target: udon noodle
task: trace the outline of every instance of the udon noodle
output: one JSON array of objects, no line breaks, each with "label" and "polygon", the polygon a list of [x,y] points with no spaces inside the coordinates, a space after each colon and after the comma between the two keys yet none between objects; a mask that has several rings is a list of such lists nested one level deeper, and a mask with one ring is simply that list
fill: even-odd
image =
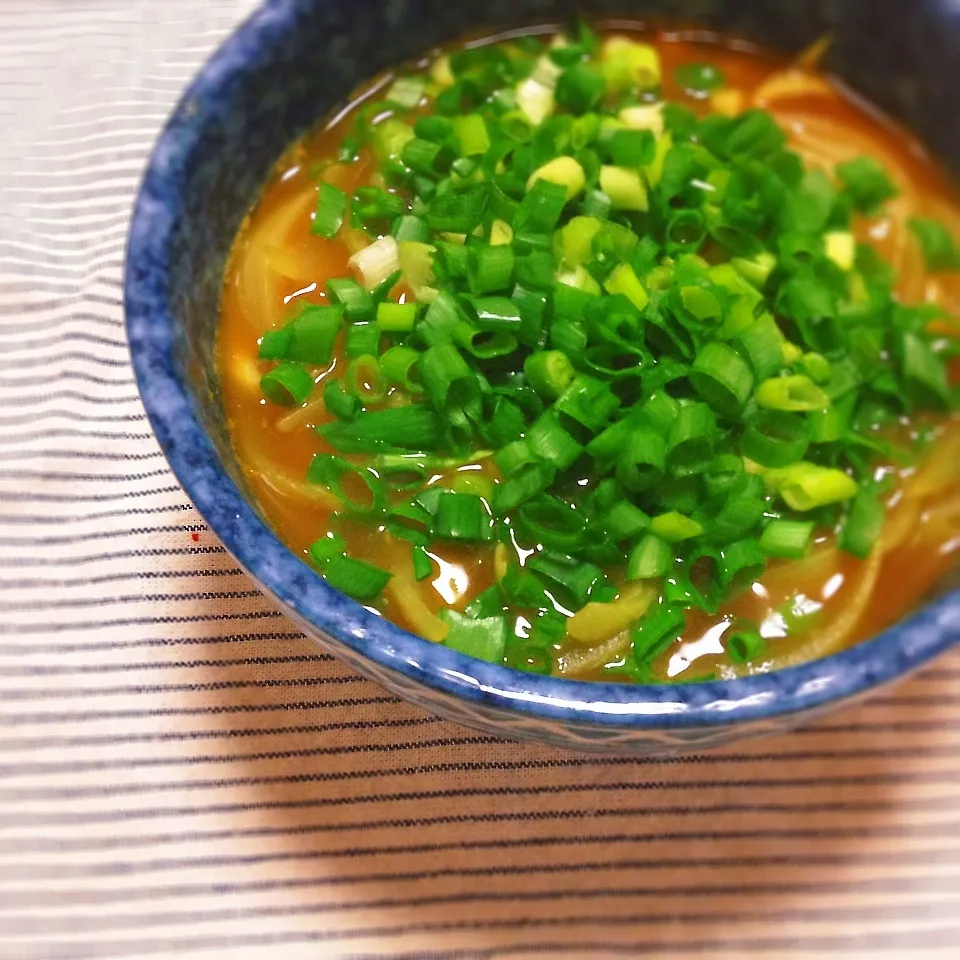
[{"label": "udon noodle", "polygon": [[[874,454],[876,477],[886,477],[886,518],[872,551],[862,560],[842,551],[832,530],[820,528],[805,559],[772,561],[758,581],[711,612],[691,609],[682,633],[654,659],[647,679],[663,682],[771,670],[826,656],[877,632],[907,612],[951,565],[960,544],[960,428],[954,417],[903,418],[887,432],[925,450],[917,465]],[[219,358],[223,395],[235,449],[265,516],[289,546],[306,557],[311,544],[326,535],[339,500],[327,488],[304,479],[314,455],[327,449],[313,428],[332,420],[319,389],[304,403],[283,409],[264,401],[259,380],[270,366],[256,356],[260,337],[285,325],[303,303],[323,304],[326,280],[351,275],[350,258],[370,246],[371,236],[348,220],[334,240],[311,234],[311,217],[317,206],[317,176],[350,195],[359,185],[387,186],[368,150],[351,163],[336,158],[356,119],[390,79],[379,79],[333,122],[302,139],[286,154],[240,234],[229,266],[223,300]],[[933,321],[944,338],[955,337],[959,329],[949,317],[960,315],[960,280],[955,272],[928,272],[920,244],[908,225],[915,216],[935,218],[960,237],[960,206],[945,176],[911,136],[867,107],[835,80],[817,71],[822,47],[789,62],[747,47],[665,33],[650,38],[663,60],[664,96],[684,99],[669,79],[675,66],[708,60],[723,70],[727,86],[709,96],[689,98],[689,108],[735,115],[756,106],[772,114],[808,167],[828,171],[856,157],[871,156],[881,163],[899,193],[875,215],[854,217],[853,231],[896,270],[896,294],[903,302],[940,305],[944,313]],[[462,611],[494,583],[507,561],[504,549],[478,551],[455,541],[431,549],[434,573],[418,582],[409,565],[409,544],[379,527],[347,519],[339,529],[353,554],[393,573],[375,607],[387,617],[434,642],[443,642],[450,625],[442,610]],[[633,628],[657,600],[658,588],[640,580],[622,586],[616,599],[588,603],[574,612],[540,668],[568,677],[628,679],[620,669],[631,648]],[[490,483],[498,478],[489,454],[443,468],[426,468],[425,483],[447,485],[457,478]],[[748,621],[766,641],[763,654],[738,663],[723,640]],[[318,384],[341,375],[346,361],[339,345],[329,365],[314,372]],[[522,636],[532,628],[521,616],[514,627]]]}]

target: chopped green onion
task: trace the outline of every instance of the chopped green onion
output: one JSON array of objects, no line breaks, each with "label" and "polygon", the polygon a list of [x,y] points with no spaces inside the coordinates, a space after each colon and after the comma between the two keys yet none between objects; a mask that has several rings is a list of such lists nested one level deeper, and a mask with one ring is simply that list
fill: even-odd
[{"label": "chopped green onion", "polygon": [[286,326],[278,329],[265,332],[259,345],[258,360],[280,360],[284,359],[289,348],[292,335],[291,325]]},{"label": "chopped green onion", "polygon": [[486,154],[492,145],[485,119],[479,114],[475,113],[453,119],[454,132],[459,145],[459,152],[462,157],[472,157]]},{"label": "chopped green onion", "polygon": [[371,453],[386,449],[402,449],[416,451],[437,451],[445,437],[442,422],[430,407],[424,404],[414,404],[410,406],[363,411],[350,423],[330,423],[317,428],[317,433],[336,449],[344,453]]},{"label": "chopped green onion", "polygon": [[659,578],[665,576],[674,565],[674,551],[666,541],[652,534],[647,534],[639,540],[630,555],[627,571],[627,579],[632,580],[641,580]]},{"label": "chopped green onion", "polygon": [[828,384],[831,378],[832,370],[830,361],[821,355],[816,353],[811,352],[803,355],[799,362],[801,367],[808,376],[816,383],[821,385]]},{"label": "chopped green onion", "polygon": [[547,233],[555,229],[567,200],[567,185],[552,182],[549,178],[539,177],[528,189],[518,208],[513,226],[515,234],[532,233]]},{"label": "chopped green onion", "polygon": [[826,256],[842,270],[848,272],[852,270],[855,264],[856,246],[856,239],[853,233],[849,231],[832,231],[824,234],[824,245]]},{"label": "chopped green onion", "polygon": [[622,166],[605,165],[601,168],[599,182],[600,188],[609,199],[614,209],[637,212],[646,212],[649,208],[649,200],[646,186],[638,171]]},{"label": "chopped green onion", "polygon": [[643,310],[649,302],[649,296],[630,265],[625,263],[617,266],[606,280],[604,286],[609,294],[622,294],[639,310]]},{"label": "chopped green onion", "polygon": [[530,428],[527,433],[527,441],[534,454],[540,459],[560,470],[568,469],[577,460],[583,451],[583,447],[560,424],[554,411],[547,411]]},{"label": "chopped green onion", "polygon": [[491,517],[480,497],[461,493],[444,493],[438,500],[432,531],[434,536],[441,539],[479,541],[489,540],[492,535]]},{"label": "chopped green onion", "polygon": [[760,109],[752,109],[741,114],[726,127],[723,143],[723,149],[729,157],[739,162],[751,160],[764,160],[782,149],[786,141],[786,135],[769,113]]},{"label": "chopped green onion", "polygon": [[[517,338],[507,331],[510,327],[505,323],[506,329],[498,329],[492,323],[489,329],[478,329],[467,323],[459,323],[451,332],[452,337],[460,347],[478,359],[491,359],[511,354],[517,349],[518,343]],[[509,315],[499,319],[510,320]],[[520,317],[514,317],[515,321]]]},{"label": "chopped green onion", "polygon": [[524,361],[524,373],[531,386],[542,396],[551,400],[557,399],[571,384],[575,371],[568,357],[560,351],[552,350],[533,353]]},{"label": "chopped green onion", "polygon": [[[427,545],[430,540],[430,529],[432,522],[432,515],[416,502],[400,503],[389,511],[385,523],[386,530],[394,537],[419,545]],[[378,470],[385,484],[394,489],[419,488],[427,478],[424,471],[418,471],[419,463],[415,461],[408,464],[404,462],[397,463],[394,469],[389,472],[379,463]],[[416,478],[418,482],[408,485],[404,483],[396,484],[391,482],[391,475],[395,477],[400,469],[407,471],[409,476]]]},{"label": "chopped green onion", "polygon": [[455,160],[455,155],[451,149],[440,143],[414,138],[406,143],[402,152],[402,160],[410,169],[429,177],[435,177],[448,173]]},{"label": "chopped green onion", "polygon": [[492,413],[485,426],[485,435],[488,442],[494,447],[501,448],[521,439],[526,424],[526,420],[520,407],[505,397],[497,397],[493,405]]},{"label": "chopped green onion", "polygon": [[569,505],[553,497],[541,495],[521,505],[518,509],[516,520],[517,529],[524,537],[546,549],[557,550],[568,552],[583,546],[586,533],[586,522],[583,516]]},{"label": "chopped green onion", "polygon": [[433,561],[422,545],[414,544],[412,547],[412,558],[414,577],[416,581],[420,582],[432,576],[434,571],[434,565]]},{"label": "chopped green onion", "polygon": [[349,261],[350,266],[359,274],[363,287],[368,291],[373,291],[400,270],[397,242],[392,236],[384,236],[352,256]]},{"label": "chopped green onion", "polygon": [[614,394],[606,383],[589,376],[577,375],[555,404],[557,412],[569,417],[589,430],[596,432],[603,428],[621,403],[620,399]]},{"label": "chopped green onion", "polygon": [[516,279],[527,288],[536,288],[546,290],[554,286],[555,280],[555,266],[552,256],[546,251],[533,250],[516,259]]},{"label": "chopped green onion", "polygon": [[[398,257],[402,276],[418,302],[429,303],[439,295],[433,285],[436,281],[434,266],[436,248],[429,244],[413,241],[402,241],[397,243]],[[381,299],[385,300],[393,286],[388,280],[389,285],[383,291],[384,295]]]},{"label": "chopped green onion", "polygon": [[575,216],[560,231],[561,259],[569,268],[573,269],[586,263],[591,258],[593,240],[601,228],[602,224],[600,220],[594,217],[584,216]]},{"label": "chopped green onion", "polygon": [[456,493],[465,494],[479,497],[488,502],[492,499],[494,483],[491,479],[477,472],[468,471],[466,472],[458,472],[454,477],[451,483],[451,489]]},{"label": "chopped green onion", "polygon": [[328,297],[335,304],[340,304],[343,308],[345,318],[352,323],[360,321],[369,321],[374,319],[375,311],[375,305],[369,292],[354,280],[349,278],[329,279],[326,288]]},{"label": "chopped green onion", "polygon": [[319,188],[318,201],[314,218],[311,225],[311,232],[327,239],[332,239],[336,236],[343,224],[346,213],[348,198],[346,193],[333,185],[326,183],[322,183]]},{"label": "chopped green onion", "polygon": [[526,564],[530,569],[558,587],[569,595],[578,610],[585,606],[594,590],[603,580],[602,570],[593,564],[583,563],[568,555],[549,551],[543,551],[530,557]]},{"label": "chopped green onion", "polygon": [[410,242],[428,244],[432,237],[431,231],[422,218],[412,214],[405,214],[397,219],[391,232],[400,247],[401,243]]},{"label": "chopped green onion", "polygon": [[675,71],[675,77],[677,84],[690,94],[700,97],[704,96],[723,86],[725,82],[724,72],[719,68],[709,63],[689,63],[678,67]]},{"label": "chopped green onion", "polygon": [[923,252],[927,268],[932,271],[960,270],[960,251],[953,236],[944,224],[937,220],[926,218],[912,218],[909,222],[910,228],[920,244]]},{"label": "chopped green onion", "polygon": [[765,286],[776,265],[776,258],[767,251],[762,251],[751,258],[737,257],[731,258],[731,265],[749,282],[760,290]]},{"label": "chopped green onion", "polygon": [[622,498],[612,505],[605,513],[603,519],[603,528],[609,538],[615,542],[621,542],[628,539],[632,539],[649,527],[650,517],[628,500]]},{"label": "chopped green onion", "polygon": [[738,592],[756,581],[762,574],[766,566],[766,556],[754,538],[728,543],[721,551],[718,569],[718,579],[725,591]]},{"label": "chopped green onion", "polygon": [[804,461],[775,471],[771,477],[776,490],[791,509],[804,512],[829,504],[850,500],[857,494],[858,486],[855,480],[841,470],[821,466]]},{"label": "chopped green onion", "polygon": [[313,390],[315,379],[301,364],[285,361],[261,378],[260,388],[266,398],[277,405],[286,406],[298,406],[304,402]]},{"label": "chopped green onion", "polygon": [[490,227],[489,243],[493,247],[510,245],[513,241],[514,237],[513,228],[505,220],[497,219],[493,221]]},{"label": "chopped green onion", "polygon": [[950,391],[945,364],[917,334],[907,333],[902,336],[901,347],[903,377],[909,392],[920,405],[933,408],[946,407],[949,402]]},{"label": "chopped green onion", "polygon": [[726,647],[731,660],[736,663],[742,664],[754,661],[763,655],[767,648],[767,642],[757,630],[741,630],[730,634],[726,639]]},{"label": "chopped green onion", "polygon": [[427,396],[438,411],[449,415],[452,409],[462,409],[473,413],[480,402],[475,378],[469,366],[463,359],[456,347],[449,343],[436,343],[420,356],[419,373]]},{"label": "chopped green onion", "polygon": [[790,413],[762,410],[748,422],[740,445],[743,456],[766,467],[783,467],[803,459],[810,442],[810,428],[802,418]]},{"label": "chopped green onion", "polygon": [[545,592],[545,586],[538,576],[529,570],[512,562],[500,580],[499,585],[505,597],[512,603],[522,608],[529,608],[533,609],[542,608],[549,602]]},{"label": "chopped green onion", "polygon": [[699,249],[707,234],[706,218],[701,211],[685,209],[672,213],[667,224],[665,235],[665,244],[667,252],[673,254],[694,252]]},{"label": "chopped green onion", "polygon": [[323,576],[330,586],[361,602],[371,601],[380,595],[393,574],[371,564],[345,556],[336,556],[328,562],[323,572]]},{"label": "chopped green onion", "polygon": [[419,392],[421,388],[418,377],[417,366],[421,355],[418,351],[406,346],[398,345],[388,349],[380,358],[380,372],[387,382],[401,387],[409,393]]},{"label": "chopped green onion", "polygon": [[344,347],[344,351],[348,360],[354,359],[360,356],[370,355],[375,356],[380,352],[381,330],[376,324],[363,322],[353,324],[347,327]]},{"label": "chopped green onion", "polygon": [[503,660],[507,639],[507,625],[504,616],[473,619],[461,616],[452,610],[443,610],[440,617],[449,624],[449,631],[444,641],[444,645],[470,657],[493,663],[499,663]]},{"label": "chopped green onion", "polygon": [[652,430],[640,428],[631,431],[627,437],[617,460],[616,472],[617,478],[626,489],[638,493],[648,490],[660,481],[666,468],[666,443],[660,434]]},{"label": "chopped green onion", "polygon": [[454,122],[444,117],[427,115],[419,117],[414,126],[414,133],[416,137],[438,143],[446,142],[454,134]]},{"label": "chopped green onion", "polygon": [[684,609],[662,601],[659,605],[644,615],[633,634],[632,658],[637,665],[649,663],[662,653],[681,636],[686,624]]},{"label": "chopped green onion", "polygon": [[494,455],[494,461],[501,473],[508,478],[523,468],[538,463],[538,461],[526,439],[517,439],[501,447]]},{"label": "chopped green onion", "polygon": [[381,331],[389,333],[397,333],[408,332],[413,329],[419,309],[416,303],[397,303],[386,301],[378,304],[376,315],[376,322]]},{"label": "chopped green onion", "polygon": [[874,547],[881,533],[885,518],[885,506],[878,498],[870,493],[861,491],[854,499],[846,520],[839,536],[839,544],[842,549],[861,559],[867,557]]},{"label": "chopped green onion", "polygon": [[365,404],[374,403],[383,399],[386,394],[387,386],[384,380],[378,358],[371,355],[362,355],[350,360],[344,378],[347,390],[358,398]]},{"label": "chopped green onion", "polygon": [[372,471],[356,467],[341,457],[328,454],[316,454],[311,462],[307,475],[307,482],[321,486],[333,493],[349,513],[362,517],[370,517],[381,514],[386,505],[385,494],[380,480]]},{"label": "chopped green onion", "polygon": [[324,386],[323,399],[326,410],[339,420],[351,420],[360,412],[361,404],[356,395],[344,391],[339,380],[328,380]]},{"label": "chopped green onion", "polygon": [[768,410],[802,412],[826,409],[830,404],[830,399],[826,392],[815,384],[809,377],[802,375],[792,375],[784,377],[769,379],[760,384],[756,389],[754,396],[758,405]]},{"label": "chopped green onion", "polygon": [[438,232],[469,233],[482,222],[489,200],[489,186],[483,182],[437,195],[431,202],[427,211],[426,220],[430,228]]},{"label": "chopped green onion", "polygon": [[310,559],[319,569],[323,570],[329,562],[337,557],[343,556],[346,552],[346,546],[343,537],[337,534],[330,533],[325,537],[314,542],[308,549],[308,555]]},{"label": "chopped green onion", "polygon": [[[421,626],[430,638],[467,654],[543,674],[569,671],[577,657],[564,646],[587,640],[566,618],[592,604],[582,618],[631,626],[618,603],[660,594],[632,630],[630,652],[600,673],[653,683],[693,607],[714,618],[738,590],[757,580],[771,559],[795,560],[809,555],[817,529],[859,559],[878,549],[888,491],[874,465],[906,461],[915,414],[952,410],[960,396],[951,379],[957,350],[936,307],[899,304],[895,272],[860,235],[855,212],[873,217],[898,189],[880,163],[863,156],[837,166],[835,175],[805,166],[774,117],[763,108],[742,109],[718,66],[693,62],[677,67],[673,87],[704,101],[702,110],[662,100],[662,64],[654,46],[575,23],[549,45],[534,37],[464,47],[390,81],[385,92],[361,107],[339,155],[357,174],[347,193],[320,177],[310,231],[350,247],[350,278],[332,278],[320,298],[259,339],[263,395],[289,408],[306,402],[322,380],[324,411],[312,420],[323,451],[311,462],[307,481],[331,492],[350,535],[359,519],[411,548],[407,577],[426,582],[437,574],[434,543],[487,553],[497,576],[465,609]],[[390,575],[348,553],[343,537],[331,534],[309,546],[309,560],[332,584],[364,602],[375,601]],[[960,249],[945,224],[918,217],[909,223],[931,271],[960,268]],[[767,646],[755,624],[734,622],[724,641],[728,661],[759,665]],[[368,148],[376,165],[355,164]],[[357,252],[357,236],[373,240]]]},{"label": "chopped green onion", "polygon": [[416,75],[404,75],[397,78],[386,91],[385,101],[403,109],[413,109],[418,106],[426,91],[427,82],[425,77]]},{"label": "chopped green onion", "polygon": [[871,157],[861,156],[837,165],[836,170],[837,175],[848,191],[855,207],[859,212],[870,215],[876,213],[883,203],[896,196],[899,192],[880,163]]},{"label": "chopped green onion", "polygon": [[332,357],[335,340],[341,328],[344,312],[341,306],[319,306],[310,304],[304,307],[299,315],[285,327],[265,334],[260,349],[260,359],[283,359],[318,366],[328,366]]},{"label": "chopped green onion", "polygon": [[371,139],[374,150],[381,162],[385,162],[393,158],[399,158],[405,144],[415,136],[413,129],[405,123],[393,118],[388,118],[374,128]]},{"label": "chopped green onion", "polygon": [[575,63],[562,73],[557,83],[555,94],[557,103],[577,114],[582,114],[594,107],[603,95],[605,85],[603,77],[593,68],[583,63]]},{"label": "chopped green onion", "polygon": [[612,36],[604,42],[601,54],[601,67],[608,90],[616,93],[636,87],[642,90],[654,90],[660,85],[661,79],[660,56],[656,48],[649,44],[640,42],[621,36]]},{"label": "chopped green onion", "polygon": [[492,503],[493,512],[498,516],[503,516],[548,488],[554,481],[556,474],[555,469],[545,463],[531,463],[495,486]]},{"label": "chopped green onion", "polygon": [[502,617],[507,611],[508,607],[499,584],[494,584],[480,594],[468,604],[464,611],[467,618],[471,620],[481,620]]},{"label": "chopped green onion", "polygon": [[363,225],[369,220],[391,219],[402,214],[405,208],[404,201],[398,195],[389,193],[377,187],[360,187],[355,192],[351,209],[353,217]]},{"label": "chopped green onion", "polygon": [[609,142],[609,152],[613,165],[621,167],[640,167],[650,163],[654,159],[656,148],[656,142],[653,133],[648,129],[634,129],[628,128],[615,131]]},{"label": "chopped green onion", "polygon": [[753,390],[754,377],[749,364],[732,347],[718,341],[708,342],[696,357],[690,375],[690,382],[703,399],[721,415],[731,419],[736,419]]},{"label": "chopped green onion", "polygon": [[814,526],[812,522],[781,519],[774,519],[764,529],[759,540],[759,546],[766,555],[773,558],[800,559],[808,554],[814,531]]},{"label": "chopped green onion", "polygon": [[738,481],[731,487],[728,497],[720,509],[708,523],[705,533],[705,539],[714,544],[728,544],[745,537],[752,535],[762,518],[765,510],[764,500],[742,485],[742,481]]},{"label": "chopped green onion", "polygon": [[714,444],[717,432],[717,420],[710,406],[700,403],[689,403],[681,408],[670,429],[667,444],[666,466],[674,476],[687,476],[704,471],[713,456]]},{"label": "chopped green onion", "polygon": [[653,518],[650,526],[651,533],[657,537],[670,543],[678,542],[694,538],[700,535],[703,531],[702,525],[693,519],[675,511],[671,511]]},{"label": "chopped green onion", "polygon": [[734,454],[721,454],[710,463],[702,476],[708,495],[712,497],[722,494],[728,494],[744,475],[744,464],[742,458]]},{"label": "chopped green onion", "polygon": [[528,191],[538,182],[545,181],[561,187],[565,190],[565,197],[567,201],[571,200],[583,191],[586,181],[586,175],[582,166],[575,158],[563,156],[555,158],[536,170],[531,174],[527,184]]},{"label": "chopped green onion", "polygon": [[765,314],[758,318],[738,336],[737,341],[750,361],[755,377],[761,381],[768,379],[778,372],[784,365],[783,344],[783,336],[771,315]]},{"label": "chopped green onion", "polygon": [[514,252],[510,246],[502,245],[500,246],[478,246],[470,248],[468,261],[467,276],[471,292],[478,296],[508,289],[514,269]]}]

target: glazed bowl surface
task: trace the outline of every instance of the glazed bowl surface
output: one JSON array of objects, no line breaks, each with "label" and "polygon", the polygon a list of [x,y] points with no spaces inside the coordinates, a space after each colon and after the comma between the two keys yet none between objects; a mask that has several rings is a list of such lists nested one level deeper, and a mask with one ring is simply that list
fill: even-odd
[{"label": "glazed bowl surface", "polygon": [[388,690],[437,714],[506,737],[534,740],[580,750],[626,753],[669,753],[785,730],[908,674],[960,640],[960,591],[943,592],[910,617],[867,642],[828,658],[784,671],[731,681],[669,686],[631,686],[582,682],[525,674],[470,658],[407,633],[332,589],[273,534],[244,485],[220,403],[215,361],[218,308],[225,263],[238,227],[285,146],[343,102],[358,84],[379,71],[464,35],[560,21],[570,12],[700,26],[737,35],[786,52],[799,50],[829,31],[834,37],[825,68],[915,131],[951,168],[960,169],[960,4],[951,0],[768,0],[584,0],[578,3],[543,0],[363,0],[273,0],[260,8],[212,57],[187,91],[154,148],[134,210],[128,242],[125,293],[128,339],[142,397],[154,430],[176,476],[215,534],[267,595],[321,646]]}]

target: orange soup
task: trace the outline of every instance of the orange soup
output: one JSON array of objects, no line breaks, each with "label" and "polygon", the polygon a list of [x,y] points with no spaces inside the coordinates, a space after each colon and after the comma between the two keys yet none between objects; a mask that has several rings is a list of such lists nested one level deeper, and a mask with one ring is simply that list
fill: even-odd
[{"label": "orange soup", "polygon": [[222,393],[235,450],[262,511],[282,539],[333,584],[415,634],[515,668],[586,679],[674,683],[766,671],[828,655],[872,635],[905,614],[953,564],[960,541],[960,425],[953,414],[960,299],[957,196],[941,170],[916,141],[817,69],[817,50],[790,62],[740,42],[668,32],[641,34],[620,25],[470,42],[378,79],[284,155],[236,240],[224,287],[219,347]]}]

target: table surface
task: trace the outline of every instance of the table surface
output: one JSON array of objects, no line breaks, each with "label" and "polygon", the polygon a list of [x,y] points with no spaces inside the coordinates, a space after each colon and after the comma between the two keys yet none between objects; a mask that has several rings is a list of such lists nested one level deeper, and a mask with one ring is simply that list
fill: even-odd
[{"label": "table surface", "polygon": [[796,734],[680,761],[590,758],[496,740],[450,724],[400,702],[322,654],[264,600],[204,525],[171,476],[138,401],[124,340],[121,300],[124,237],[132,198],[153,138],[192,71],[250,7],[249,0],[0,0],[0,959],[115,957],[422,957],[617,956],[750,958],[957,957],[960,947],[960,651],[901,686]]}]

